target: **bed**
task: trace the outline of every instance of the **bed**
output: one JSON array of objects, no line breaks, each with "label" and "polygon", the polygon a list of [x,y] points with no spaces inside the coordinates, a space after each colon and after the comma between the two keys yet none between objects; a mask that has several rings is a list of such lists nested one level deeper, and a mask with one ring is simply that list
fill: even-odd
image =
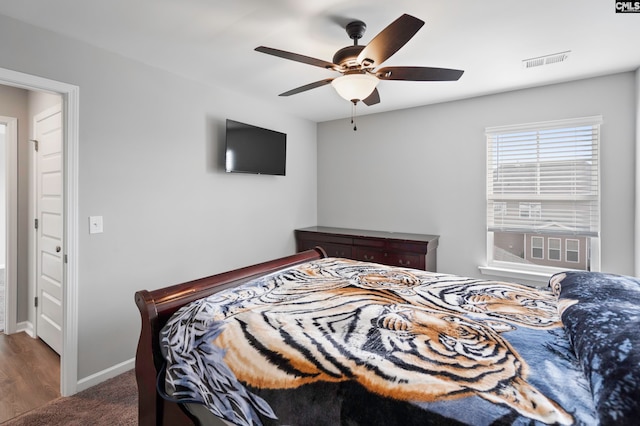
[{"label": "bed", "polygon": [[426,425],[636,424],[640,410],[640,280],[612,274],[569,271],[552,276],[546,289],[512,283],[475,279],[331,257],[320,248],[160,290],[136,292],[135,299],[143,320],[136,358],[140,425],[227,424],[250,425]]}]

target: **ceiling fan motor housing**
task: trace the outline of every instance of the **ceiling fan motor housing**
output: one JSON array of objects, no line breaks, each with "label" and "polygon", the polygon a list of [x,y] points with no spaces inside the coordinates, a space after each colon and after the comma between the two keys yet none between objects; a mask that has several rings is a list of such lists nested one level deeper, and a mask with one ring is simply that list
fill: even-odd
[{"label": "ceiling fan motor housing", "polygon": [[358,46],[358,40],[363,37],[366,30],[366,25],[363,21],[357,20],[348,23],[345,28],[348,35],[354,42],[353,46],[348,46],[341,49],[336,52],[333,58],[333,63],[340,65],[342,69],[346,70],[360,68],[361,64],[357,60],[358,56],[365,46]]},{"label": "ceiling fan motor housing", "polygon": [[333,63],[340,65],[344,69],[348,69],[361,66],[360,65],[357,60],[358,56],[365,47],[366,46],[354,45],[345,47],[337,51],[334,55],[333,59]]}]

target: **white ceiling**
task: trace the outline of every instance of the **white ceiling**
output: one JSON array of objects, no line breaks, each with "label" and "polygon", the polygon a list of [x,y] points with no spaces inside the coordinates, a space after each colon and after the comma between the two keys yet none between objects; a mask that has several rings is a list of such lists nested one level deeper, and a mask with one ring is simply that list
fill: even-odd
[{"label": "white ceiling", "polygon": [[[340,98],[330,85],[288,97],[278,97],[280,93],[311,82],[340,75],[335,72],[255,52],[253,48],[262,45],[330,61],[339,48],[352,44],[343,27],[348,21],[358,19],[367,23],[367,31],[360,43],[364,44],[404,12],[426,21],[425,26],[398,52],[385,62],[384,66],[430,66],[466,70],[458,82],[423,82],[381,81],[378,87],[382,102],[370,107],[360,104],[357,114],[367,114],[637,69],[640,65],[640,14],[616,14],[614,0],[383,0],[117,0],[99,1],[77,0],[0,0],[0,13],[86,42],[157,67],[212,85],[220,85],[273,103],[295,115],[318,121],[347,117],[351,114],[351,104]],[[568,60],[561,63],[526,69],[522,65],[522,60],[571,50]]]}]

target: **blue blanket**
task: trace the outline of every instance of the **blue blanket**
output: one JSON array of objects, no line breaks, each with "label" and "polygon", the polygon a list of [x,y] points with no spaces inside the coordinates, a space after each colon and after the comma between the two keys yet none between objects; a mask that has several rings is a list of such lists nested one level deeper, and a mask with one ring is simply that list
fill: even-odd
[{"label": "blue blanket", "polygon": [[562,321],[577,357],[589,382],[599,419],[602,425],[640,424],[640,280],[631,277],[602,273],[580,272],[567,272],[553,276],[549,283],[561,301],[570,300],[579,302],[566,308],[562,314]]}]

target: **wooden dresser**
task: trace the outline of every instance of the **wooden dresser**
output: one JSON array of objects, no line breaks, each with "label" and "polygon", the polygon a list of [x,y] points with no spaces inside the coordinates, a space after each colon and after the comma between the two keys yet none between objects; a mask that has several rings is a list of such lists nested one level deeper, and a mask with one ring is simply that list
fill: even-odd
[{"label": "wooden dresser", "polygon": [[319,246],[325,250],[328,256],[346,258],[425,270],[435,272],[437,259],[436,255],[439,236],[433,235],[389,232],[366,230],[314,226],[295,230],[296,248],[298,252]]}]

